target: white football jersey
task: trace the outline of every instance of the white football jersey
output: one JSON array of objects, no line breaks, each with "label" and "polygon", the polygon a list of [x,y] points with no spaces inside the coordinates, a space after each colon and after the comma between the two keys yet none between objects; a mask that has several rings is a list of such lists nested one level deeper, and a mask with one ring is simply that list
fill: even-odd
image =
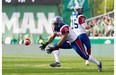
[{"label": "white football jersey", "polygon": [[83,15],[73,14],[72,14],[70,18],[71,20],[71,26],[73,30],[76,34],[78,36],[83,33],[86,33],[86,29],[84,28],[88,25],[87,24],[85,20],[85,17]]},{"label": "white football jersey", "polygon": [[62,33],[66,31],[69,31],[69,33],[66,40],[71,43],[74,42],[77,38],[76,34],[75,33],[68,25],[65,25],[61,27],[60,32]]},{"label": "white football jersey", "polygon": [[[63,25],[60,29],[60,31],[52,31],[56,34],[58,34],[56,35],[60,37],[64,34],[64,33],[68,31],[69,33],[66,39],[66,41],[70,42],[70,43],[74,42],[77,38],[77,37],[74,31],[67,25]],[[59,36],[59,35],[60,35],[61,36]]]}]

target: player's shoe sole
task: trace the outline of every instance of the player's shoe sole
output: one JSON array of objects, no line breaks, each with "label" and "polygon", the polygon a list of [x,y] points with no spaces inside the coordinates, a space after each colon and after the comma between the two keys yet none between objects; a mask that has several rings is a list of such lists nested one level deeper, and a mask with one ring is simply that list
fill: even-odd
[{"label": "player's shoe sole", "polygon": [[56,62],[49,65],[52,67],[60,67],[61,66],[59,62]]},{"label": "player's shoe sole", "polygon": [[100,64],[99,66],[98,64],[98,72],[101,72],[102,70],[102,62],[100,61],[99,60]]}]

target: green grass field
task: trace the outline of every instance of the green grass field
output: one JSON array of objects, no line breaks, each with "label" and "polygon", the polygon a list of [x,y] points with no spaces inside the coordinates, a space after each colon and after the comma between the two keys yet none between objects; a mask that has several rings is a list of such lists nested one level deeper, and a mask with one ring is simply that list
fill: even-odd
[{"label": "green grass field", "polygon": [[53,68],[49,66],[49,64],[54,62],[54,60],[53,55],[46,55],[48,56],[40,55],[3,55],[2,60],[2,75],[114,75],[114,59],[110,57],[95,57],[98,59],[102,61],[103,66],[103,70],[102,72],[98,72],[97,70],[97,66],[95,64],[91,63],[90,62],[90,66],[85,66],[85,61],[81,58],[77,56],[61,56],[61,64],[62,66],[58,68]]}]

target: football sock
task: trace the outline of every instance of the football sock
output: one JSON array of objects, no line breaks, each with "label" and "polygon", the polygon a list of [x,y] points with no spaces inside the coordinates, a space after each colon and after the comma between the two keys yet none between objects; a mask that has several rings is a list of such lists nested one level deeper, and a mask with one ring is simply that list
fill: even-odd
[{"label": "football sock", "polygon": [[53,53],[55,58],[55,62],[59,62],[60,64],[60,50],[54,50]]},{"label": "football sock", "polygon": [[95,59],[95,58],[90,55],[88,60],[98,65],[101,63]]}]

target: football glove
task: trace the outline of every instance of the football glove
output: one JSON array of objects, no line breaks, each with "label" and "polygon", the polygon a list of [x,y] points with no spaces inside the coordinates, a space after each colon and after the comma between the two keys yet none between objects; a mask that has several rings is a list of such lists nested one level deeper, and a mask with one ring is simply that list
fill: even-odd
[{"label": "football glove", "polygon": [[51,55],[52,51],[57,50],[60,48],[57,46],[54,47],[50,47],[46,50],[49,55],[50,53]]},{"label": "football glove", "polygon": [[93,26],[94,25],[90,25],[91,29]]},{"label": "football glove", "polygon": [[44,51],[46,47],[49,43],[47,41],[46,43],[41,45],[39,48]]}]

